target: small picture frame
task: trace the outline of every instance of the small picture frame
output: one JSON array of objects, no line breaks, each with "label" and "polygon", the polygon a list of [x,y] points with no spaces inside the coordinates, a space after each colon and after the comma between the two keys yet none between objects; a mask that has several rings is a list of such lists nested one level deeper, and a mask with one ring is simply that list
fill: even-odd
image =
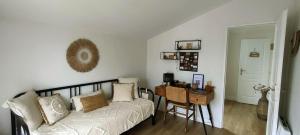
[{"label": "small picture frame", "polygon": [[193,78],[192,85],[194,88],[192,89],[203,90],[204,90],[204,74],[193,74]]},{"label": "small picture frame", "polygon": [[178,50],[201,50],[201,40],[197,39],[195,40],[183,40],[175,41],[175,49]]}]

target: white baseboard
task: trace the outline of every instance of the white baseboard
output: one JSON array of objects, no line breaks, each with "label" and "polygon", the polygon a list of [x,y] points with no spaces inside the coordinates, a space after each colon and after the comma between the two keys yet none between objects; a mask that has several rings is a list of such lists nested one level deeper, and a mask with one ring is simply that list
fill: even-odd
[{"label": "white baseboard", "polygon": [[[210,121],[209,116],[205,115],[205,113],[203,114],[204,116],[203,115],[204,119],[204,123],[207,125],[211,126],[211,122]],[[196,121],[202,123],[203,123],[199,112],[197,111],[199,111],[196,107]],[[185,113],[185,109],[179,108],[176,110],[181,113]],[[184,118],[185,118],[185,116],[176,114],[176,116],[178,116]],[[168,109],[171,109],[171,106],[168,106]],[[172,111],[171,113],[170,111],[169,114],[173,115]],[[193,120],[193,117],[191,117],[190,120]],[[202,108],[204,112],[206,110]],[[219,127],[219,126],[214,125],[214,126]]]},{"label": "white baseboard", "polygon": [[[203,106],[202,109],[204,117],[204,123],[207,125],[211,126],[211,124],[208,114],[207,108]],[[198,107],[196,107],[196,121],[202,123],[201,117],[200,114]],[[214,119],[214,116],[213,118],[214,126],[218,128],[222,128],[222,123],[220,122],[217,121],[219,120]],[[158,110],[163,111],[164,109],[164,103],[162,102],[164,102],[162,99]],[[178,108],[177,111],[181,113],[185,113],[185,109]],[[172,107],[171,103],[168,107],[168,109],[171,109]],[[185,117],[182,115],[177,115],[179,114],[175,115],[183,118]],[[169,113],[173,115],[173,113],[169,112]],[[193,120],[193,118],[189,118],[192,120]]]},{"label": "white baseboard", "polygon": [[[204,117],[204,121],[206,125],[212,126],[210,120],[209,119],[205,119]],[[199,116],[197,116],[196,119],[196,121],[202,123],[201,117]],[[177,115],[179,114],[175,115],[183,118],[185,118],[185,116],[181,115]],[[173,113],[171,112],[168,113],[171,115],[173,115]],[[193,118],[190,118],[190,120],[193,120]]]},{"label": "white baseboard", "polygon": [[237,101],[235,100],[237,100],[236,97],[232,96],[228,96],[224,98],[227,100]]}]

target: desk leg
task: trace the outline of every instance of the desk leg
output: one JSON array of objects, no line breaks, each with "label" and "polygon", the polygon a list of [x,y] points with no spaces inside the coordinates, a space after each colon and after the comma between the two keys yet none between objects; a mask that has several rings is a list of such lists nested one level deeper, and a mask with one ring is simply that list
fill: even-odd
[{"label": "desk leg", "polygon": [[202,121],[203,126],[205,133],[205,135],[207,135],[207,132],[204,119],[202,110],[201,105],[197,105],[199,106],[199,109]]},{"label": "desk leg", "polygon": [[211,112],[210,104],[207,104],[208,111],[210,119],[211,125],[212,123],[212,128],[214,128],[214,125]]},{"label": "desk leg", "polygon": [[155,111],[154,118],[156,118],[157,113],[160,103],[162,96],[159,96],[158,103]]}]

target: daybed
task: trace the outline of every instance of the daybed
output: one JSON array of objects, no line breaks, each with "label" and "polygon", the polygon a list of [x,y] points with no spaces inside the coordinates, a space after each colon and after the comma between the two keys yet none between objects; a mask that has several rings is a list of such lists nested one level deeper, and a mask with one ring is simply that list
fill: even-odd
[{"label": "daybed", "polygon": [[[139,97],[142,97],[142,93],[147,93],[149,99],[137,98],[130,102],[112,102],[107,106],[100,108],[90,112],[85,113],[83,112],[71,111],[69,115],[50,126],[43,123],[39,128],[34,131],[29,131],[28,127],[21,117],[17,115],[12,111],[11,112],[12,135],[16,135],[80,135],[116,135],[124,133],[130,129],[148,118],[152,118],[152,124],[156,123],[155,122],[154,115],[154,95],[152,91],[144,88],[138,88]],[[118,82],[118,79],[114,79],[112,80],[108,80],[96,82],[61,87],[34,91],[40,96],[50,96],[57,92],[61,90],[68,90],[68,92],[70,99],[74,96],[82,95],[81,94],[83,90],[82,88],[87,86],[93,89],[94,92],[102,88],[103,84],[111,84]],[[13,98],[17,98],[25,93],[20,93]],[[73,109],[72,104],[70,101],[70,109]],[[111,85],[111,90],[113,94],[113,88]]]}]

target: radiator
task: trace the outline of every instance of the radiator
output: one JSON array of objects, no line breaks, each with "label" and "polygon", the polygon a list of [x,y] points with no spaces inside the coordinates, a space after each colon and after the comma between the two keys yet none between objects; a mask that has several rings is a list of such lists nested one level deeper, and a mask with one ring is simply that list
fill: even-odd
[{"label": "radiator", "polygon": [[291,135],[291,132],[287,123],[284,119],[280,118],[278,125],[277,134],[278,135]]}]

